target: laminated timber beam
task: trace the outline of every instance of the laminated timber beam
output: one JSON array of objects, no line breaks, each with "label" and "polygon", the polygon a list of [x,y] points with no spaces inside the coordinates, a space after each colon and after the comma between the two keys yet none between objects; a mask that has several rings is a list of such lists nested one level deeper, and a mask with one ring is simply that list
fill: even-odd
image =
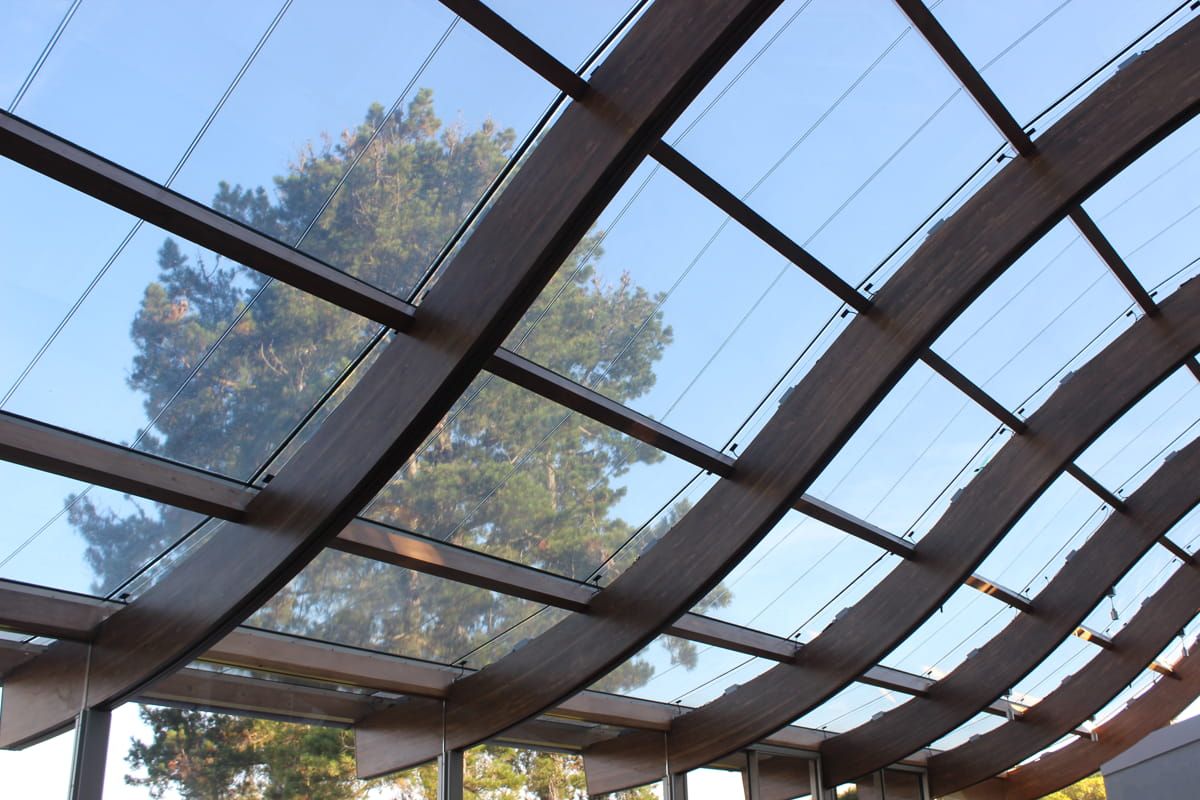
[{"label": "laminated timber beam", "polygon": [[257,492],[245,485],[145,453],[0,411],[0,459],[28,467],[87,482],[222,519],[236,521],[244,517],[246,507]]},{"label": "laminated timber beam", "polygon": [[1159,679],[1144,693],[1132,701],[1117,715],[1095,728],[1095,737],[1074,742],[1007,773],[1002,781],[995,781],[1004,787],[1003,800],[1035,800],[1098,771],[1103,763],[1125,751],[1153,731],[1168,724],[1200,695],[1200,651],[1194,649],[1172,667],[1179,680]]},{"label": "laminated timber beam", "polygon": [[[317,678],[327,681],[369,687],[383,691],[440,698],[458,670],[421,663],[377,653],[251,629],[237,629],[211,648],[200,660],[288,675]],[[532,587],[526,594],[514,589],[513,595],[569,609],[572,601],[591,595],[596,590],[586,585],[412,535],[387,530],[392,549],[410,553],[399,560],[381,559],[497,591],[511,590],[514,580]],[[79,642],[91,642],[100,623],[123,604],[0,579],[0,627],[22,634],[54,637]],[[790,661],[798,646],[796,642],[697,614],[687,614],[668,630],[677,637],[776,661]],[[928,678],[881,665],[872,668],[859,679],[864,683],[908,695],[922,695],[934,682]],[[347,552],[360,552],[364,542],[373,542],[381,527],[359,519],[342,533],[366,531]],[[494,561],[505,573],[502,579],[479,567],[464,574],[455,559]],[[995,702],[987,710],[995,715],[1007,716],[1011,710],[1005,702]],[[449,571],[439,573],[431,564],[449,565]],[[0,664],[0,675],[13,666]]]},{"label": "laminated timber beam", "polygon": [[[917,546],[916,558],[900,563],[878,587],[834,622],[789,665],[781,665],[674,722],[666,743],[673,768],[691,769],[737,749],[816,706],[881,657],[926,619],[992,548],[1011,523],[1102,429],[1195,351],[1200,286],[1173,296],[1175,311],[1145,325],[1109,348],[1100,368],[1089,364],[1057,391],[1028,424],[1028,434],[1011,439]],[[901,370],[912,363],[945,323],[1086,195],[1195,114],[1200,103],[1200,75],[1191,67],[1200,48],[1200,24],[1192,22],[1110,79],[1042,136],[1036,158],[1013,160],[934,233],[878,294],[871,313],[855,319],[795,390],[771,422],[820,420],[825,428],[839,425],[838,408],[798,405],[807,397],[856,408],[864,417],[873,405],[859,387],[875,370]],[[685,559],[694,569],[691,581],[707,586],[697,574],[702,559],[729,552],[732,534],[748,535],[747,520],[733,524],[719,517],[719,509],[705,509],[720,531],[721,541],[714,542],[710,530],[679,524],[622,577],[647,572],[661,548],[656,590],[642,599],[642,608],[664,596],[663,584]],[[663,743],[629,735],[598,746],[587,753],[590,792],[600,793],[642,784],[662,770]],[[798,447],[769,426],[764,431],[776,445],[812,457],[822,451],[812,435]],[[774,472],[810,479],[799,458],[773,462]],[[738,458],[738,473],[757,471],[757,441]],[[676,531],[696,547],[686,556],[662,547]],[[722,482],[706,495],[732,507],[734,499],[721,496]]]},{"label": "laminated timber beam", "polygon": [[[986,81],[940,24],[933,13],[922,0],[896,0],[897,4],[913,25],[942,60],[967,92],[1020,155],[1030,157],[1036,154],[1036,145],[996,95]],[[1157,310],[1155,302],[1087,212],[1077,203],[1069,209],[1068,216],[1083,238],[1093,249],[1136,303],[1146,314],[1154,314]],[[1194,357],[1185,363],[1196,377],[1200,380],[1200,363]],[[1119,502],[1112,507],[1120,509]]]},{"label": "laminated timber beam", "polygon": [[[1185,563],[1181,565],[1167,582],[1147,600],[1124,628],[1113,637],[1111,649],[1101,649],[1089,662],[1023,715],[1020,724],[1006,723],[951,750],[936,755],[929,760],[929,779],[933,795],[940,796],[979,783],[1049,746],[1102,708],[1134,680],[1200,611],[1200,566]],[[1159,682],[1182,683],[1173,675],[1159,678]]]},{"label": "laminated timber beam", "polygon": [[922,0],[895,0],[896,4],[920,34],[928,43],[1000,132],[1022,156],[1033,156],[1037,151],[1029,135],[1020,125]]},{"label": "laminated timber beam", "polygon": [[1128,513],[1111,515],[1072,556],[1034,599],[1035,613],[1020,615],[920,698],[892,709],[877,718],[826,742],[822,747],[823,766],[829,782],[835,785],[876,770],[932,742],[964,723],[1006,689],[1015,685],[1072,633],[1103,648],[1112,646],[1111,641],[1078,626],[1107,592],[1163,536],[1200,501],[1194,477],[1200,472],[1200,439],[1166,462],[1128,501]]},{"label": "laminated timber beam", "polygon": [[[715,73],[778,5],[778,0],[742,0],[735,2],[664,0],[648,9],[593,75],[587,98],[566,108],[445,268],[408,326],[408,335],[394,338],[348,396],[268,486],[248,505],[244,523],[226,523],[163,580],[103,622],[89,645],[61,641],[7,676],[0,730],[0,747],[24,746],[70,726],[79,708],[111,708],[180,668],[236,626],[311,561],[385,484],[439,422],[515,325],[652,146]],[[40,147],[24,153],[37,169],[70,184],[73,178],[105,200],[145,201],[149,194],[125,187],[121,177],[72,168],[71,158],[43,136]],[[347,280],[312,263],[300,280],[287,269],[289,283],[346,299]],[[139,216],[150,210],[167,223],[183,226],[202,215],[203,207],[174,212],[161,192]],[[5,116],[0,125],[0,153],[21,152],[30,138],[10,135],[18,120]],[[257,268],[280,245],[267,241],[237,260]],[[219,218],[199,232],[219,237],[230,231]],[[254,237],[246,229],[234,228],[233,245]],[[385,314],[389,296],[382,297],[372,311]],[[297,256],[289,252],[283,264],[290,268]]]},{"label": "laminated timber beam", "polygon": [[[159,502],[233,521],[243,518],[246,506],[260,491],[215,474],[179,465],[146,453],[0,411],[0,458]],[[594,588],[566,586],[574,582],[552,576],[534,577],[497,571],[499,560],[440,544],[428,545],[428,539],[358,519],[347,526],[331,547],[528,599],[578,611],[585,610]],[[512,369],[547,384],[539,393],[553,398],[570,408],[711,471],[727,476],[733,468],[733,459],[596,394],[514,354],[502,350],[488,362],[503,362],[506,366],[493,371]],[[794,505],[797,510],[820,521],[905,558],[913,557],[914,544],[807,494]],[[1028,610],[1028,599],[980,576],[970,576],[965,583],[1019,609]],[[421,557],[420,553],[429,546],[438,547],[442,560]],[[557,586],[557,591],[540,591],[549,582]]]},{"label": "laminated timber beam", "polygon": [[[1193,115],[1200,100],[1200,81],[1189,66],[1197,27],[1193,24],[1152,50],[1070,112],[1049,134],[1039,159],[1012,162],[923,244],[914,257],[881,291],[870,312],[855,319],[739,458],[734,475],[717,483],[671,531],[592,601],[589,614],[570,617],[515,652],[453,685],[446,703],[376,715],[357,726],[360,774],[378,775],[431,759],[444,742],[453,747],[467,746],[536,713],[599,677],[664,629],[716,583],[783,515],[899,377],[960,311],[1075,203]],[[708,762],[708,747],[718,757],[758,738],[759,722],[778,728],[797,715],[756,702],[748,715],[760,718],[753,731],[736,727],[697,737],[696,751],[672,749],[672,763],[687,768]],[[868,635],[851,660],[829,665],[822,683],[832,693],[872,665],[878,644]],[[606,650],[578,647],[580,641],[606,641]],[[830,631],[799,652],[802,659],[827,637]],[[654,757],[649,780],[656,778],[662,759]]]},{"label": "laminated timber beam", "polygon": [[[286,680],[266,679],[188,667],[161,680],[132,701],[192,707],[202,710],[247,713],[270,718],[311,723],[346,725],[398,699],[288,683],[287,677],[315,680],[387,693],[440,698],[460,670],[342,646],[319,643],[297,637],[243,628],[232,633],[199,660],[209,663],[275,673]],[[665,731],[680,709],[678,705],[625,697],[587,690],[538,718],[504,732],[492,742],[574,749],[593,743],[598,736],[580,736],[581,725]],[[760,743],[765,748],[805,751],[813,756],[827,732],[791,725]],[[4,674],[44,651],[43,646],[0,640],[0,684]],[[927,755],[922,753],[909,760],[923,765]]]}]

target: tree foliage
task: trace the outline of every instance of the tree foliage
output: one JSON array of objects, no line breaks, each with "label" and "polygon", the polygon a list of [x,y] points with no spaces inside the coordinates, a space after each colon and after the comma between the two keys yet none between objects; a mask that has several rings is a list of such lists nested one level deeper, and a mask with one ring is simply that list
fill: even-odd
[{"label": "tree foliage", "polygon": [[[256,273],[167,238],[158,253],[159,279],[147,286],[131,331],[137,352],[128,378],[155,424],[141,434],[139,446],[154,453],[246,480],[269,460],[300,420],[345,373],[378,332],[377,325]],[[584,580],[637,531],[614,511],[624,494],[616,479],[635,466],[660,460],[659,452],[493,377],[481,376],[366,512],[372,519]],[[221,183],[213,207],[292,244],[392,293],[411,294],[463,218],[510,156],[515,134],[488,121],[475,130],[443,125],[434,113],[432,93],[423,89],[402,113],[371,106],[362,125],[303,150],[271,190]],[[430,659],[481,666],[553,624],[560,617],[533,604],[345,554],[327,552],[310,565],[251,620],[264,627]],[[344,731],[167,709],[142,711],[153,738],[132,744],[128,761],[146,774],[136,779],[158,794],[173,787],[189,798],[353,798],[365,791],[354,780],[350,744]],[[510,340],[511,347],[535,345],[542,364],[578,380],[602,383],[606,395],[625,402],[652,388],[655,363],[672,340],[655,297],[625,277],[612,285],[599,280],[594,266],[604,253],[595,234],[579,245]],[[120,516],[82,497],[71,503],[70,518],[86,540],[98,591],[108,591],[197,522],[195,515],[163,507]],[[489,748],[473,759],[469,781],[480,798],[519,797],[519,786],[541,798],[581,797],[581,771],[562,757]],[[636,658],[605,679],[607,688],[629,689],[651,678],[653,666]],[[390,784],[403,798],[429,796],[419,771]],[[300,443],[361,374],[361,367],[299,434]],[[687,666],[695,661],[691,644],[675,642],[672,656]],[[640,538],[652,542],[683,509],[676,509]]]},{"label": "tree foliage", "polygon": [[1095,774],[1079,781],[1072,785],[1046,796],[1043,800],[1105,800],[1106,794],[1103,778],[1099,774]]}]

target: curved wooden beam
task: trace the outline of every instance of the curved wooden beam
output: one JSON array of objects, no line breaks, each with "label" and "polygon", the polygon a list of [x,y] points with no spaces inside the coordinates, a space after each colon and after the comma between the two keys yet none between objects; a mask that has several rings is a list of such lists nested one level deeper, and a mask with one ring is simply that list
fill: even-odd
[{"label": "curved wooden beam", "polygon": [[1112,514],[1034,598],[1033,613],[1018,615],[1008,626],[944,678],[935,683],[922,698],[911,700],[848,732],[835,737],[822,745],[823,770],[834,785],[886,766],[952,731],[1028,674],[1068,636],[1130,568],[1200,500],[1200,490],[1195,485],[1195,476],[1200,473],[1200,439],[1173,457],[1126,501],[1127,513]]},{"label": "curved wooden beam", "polygon": [[61,642],[7,676],[0,722],[0,746],[24,746],[69,726],[81,707],[110,708],[181,667],[249,615],[313,559],[394,474],[458,398],[660,136],[712,76],[776,6],[779,0],[741,0],[737,2],[666,0],[649,9],[594,74],[587,101],[569,105],[443,272],[417,311],[408,336],[397,337],[339,407],[273,481],[249,503],[243,524],[225,524],[167,577],[101,624],[90,646]]},{"label": "curved wooden beam", "polygon": [[[1039,157],[1011,163],[922,244],[909,263],[881,289],[871,314],[856,318],[826,352],[737,461],[735,474],[715,485],[680,522],[592,602],[589,616],[572,616],[518,650],[452,686],[445,704],[389,710],[364,720],[356,729],[360,775],[374,776],[428,761],[444,746],[458,748],[479,742],[572,694],[618,665],[696,603],[773,527],[921,353],[980,292],[1066,214],[1066,210],[1191,117],[1200,105],[1200,75],[1192,68],[1200,42],[1200,24],[1192,23],[1116,75],[1047,133]],[[672,763],[689,770],[744,746],[795,718],[812,697],[825,698],[870,667],[887,649],[869,636],[850,635],[857,644],[850,655],[819,661],[820,687],[801,703],[775,690],[747,704],[744,690],[717,701],[715,713],[682,716],[671,750]],[[910,609],[914,629],[930,600],[934,605],[968,575],[966,554],[949,548],[945,570],[957,579],[929,598],[908,595],[900,607]],[[643,778],[602,792],[661,778],[661,745],[656,741],[639,766]],[[857,632],[874,634],[880,623],[862,626],[862,614],[855,614]],[[814,643],[800,651],[818,656],[828,649]],[[1003,505],[1007,497],[988,497],[987,505]],[[887,633],[904,636],[910,627]]]},{"label": "curved wooden beam", "polygon": [[1153,731],[1168,724],[1200,695],[1200,649],[1194,649],[1173,666],[1177,679],[1160,679],[1145,693],[1134,700],[1119,714],[1095,729],[1096,739],[1092,741],[1080,740],[1007,773],[1003,782],[1006,788],[1005,800],[1035,800],[1098,771],[1101,764],[1123,752]]},{"label": "curved wooden beam", "polygon": [[[878,660],[932,614],[956,586],[964,572],[974,568],[1070,461],[1125,411],[1200,348],[1200,281],[1191,281],[1168,299],[1157,317],[1144,317],[1083,366],[1028,421],[1027,434],[1009,441],[967,487],[917,547],[916,559],[900,563],[880,584],[798,652],[792,663],[779,665],[736,690],[675,720],[665,742],[673,764],[690,770],[692,759],[723,751],[739,736],[751,741],[802,715],[838,690],[861,670],[859,659]],[[640,778],[662,761],[662,749],[635,732],[600,744],[584,753],[590,792],[597,794],[646,782]],[[827,786],[872,771],[862,764],[897,761],[933,739],[922,734],[914,747],[904,742],[893,757],[890,743],[871,739],[884,753],[835,750],[833,764],[845,773],[834,777],[822,770]],[[1004,681],[979,691],[990,695],[972,710],[977,710],[1012,684]],[[963,698],[963,688],[952,682],[942,706]],[[1142,535],[1132,549],[1149,547],[1155,537]],[[946,717],[935,714],[930,727],[941,727]],[[1035,598],[1032,619],[1042,616],[1041,606]],[[1022,624],[1053,625],[1050,618]],[[1065,626],[1065,637],[1075,625],[1071,619]]]},{"label": "curved wooden beam", "polygon": [[[1112,649],[1103,649],[1086,665],[1067,679],[1061,686],[1023,714],[1020,722],[1009,722],[949,751],[935,755],[929,762],[929,777],[933,794],[940,796],[983,781],[1050,745],[1098,711],[1134,680],[1200,610],[1200,566],[1184,563],[1152,597],[1148,599],[1127,626],[1114,636]],[[1175,677],[1162,677],[1159,681],[1178,682]]]}]

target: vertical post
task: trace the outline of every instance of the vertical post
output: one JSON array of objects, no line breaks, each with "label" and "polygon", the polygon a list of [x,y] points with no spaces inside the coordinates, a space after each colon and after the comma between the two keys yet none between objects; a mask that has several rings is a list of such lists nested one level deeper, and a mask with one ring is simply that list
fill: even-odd
[{"label": "vertical post", "polygon": [[688,793],[687,788],[687,773],[669,773],[664,777],[663,784],[663,800],[687,800]]},{"label": "vertical post", "polygon": [[746,753],[746,765],[744,773],[744,791],[746,800],[760,800],[761,794],[759,776],[759,763],[758,752],[754,750],[748,750]]},{"label": "vertical post", "polygon": [[823,800],[826,796],[823,784],[822,765],[819,757],[810,762],[810,793],[813,800]]},{"label": "vertical post", "polygon": [[102,795],[111,717],[111,712],[91,709],[84,709],[77,715],[69,796],[70,800],[101,800]]},{"label": "vertical post", "polygon": [[450,750],[442,752],[438,759],[438,789],[437,796],[438,800],[464,800],[463,784],[464,759],[462,750]]}]

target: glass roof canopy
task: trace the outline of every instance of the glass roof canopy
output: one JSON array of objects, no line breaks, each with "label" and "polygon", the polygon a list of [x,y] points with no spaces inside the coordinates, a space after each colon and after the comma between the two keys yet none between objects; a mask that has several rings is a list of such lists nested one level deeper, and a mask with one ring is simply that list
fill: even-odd
[{"label": "glass roof canopy", "polygon": [[[483,669],[574,614],[579,593],[603,592],[699,504],[857,313],[694,181],[648,158],[617,193],[504,342],[518,374],[488,365],[353,523],[390,540],[434,546],[510,576],[505,584],[347,540],[346,532],[249,620],[251,626],[441,664]],[[473,25],[434,2],[362,7],[331,29],[311,7],[145,10],[119,22],[100,5],[18,11],[21,47],[4,48],[0,84],[10,115],[92,151],[421,310],[420,303],[569,103],[556,86]],[[7,269],[3,271],[3,420],[46,426],[154,456],[247,493],[265,492],[396,337],[405,335],[3,158]],[[894,386],[790,510],[688,617],[727,623],[719,644],[677,623],[593,688],[693,707],[732,691],[781,661],[747,649],[741,630],[777,648],[809,643],[896,567],[1057,386],[1145,314],[1077,226],[1063,220],[956,319]],[[1011,159],[1014,152],[900,11],[881,1],[850,36],[843,4],[784,2],[685,110],[663,138],[771,229],[803,247],[864,298],[877,295],[918,245]],[[1022,612],[1120,503],[1196,436],[1196,374],[1183,366],[1122,415],[1025,511],[965,585],[880,665],[936,682]],[[5,462],[10,521],[0,545],[0,579],[135,603],[223,524],[204,512],[33,468]],[[1114,4],[1107,18],[1064,5],[1028,3],[999,23],[949,0],[931,9],[1018,121],[1043,132],[1096,81],[1191,18],[1172,4]],[[1190,123],[1136,160],[1082,205],[1146,289],[1160,302],[1196,273],[1187,220],[1199,204],[1191,174],[1199,128]],[[644,9],[598,4],[534,14],[522,3],[494,3],[495,10],[557,59],[587,78]],[[908,697],[869,681],[849,687],[797,720],[799,726],[846,731]],[[1165,580],[1173,552],[1151,549],[1117,586],[1117,597],[1144,598]],[[1094,644],[1070,638],[1013,692],[1032,696]],[[1195,551],[1190,516],[1168,534],[1175,546]],[[1113,635],[1103,603],[1083,623]],[[1077,50],[1055,47],[1064,30],[1084,30]],[[164,47],[164,31],[189,30],[186,47]],[[556,596],[531,595],[533,579],[554,581]],[[817,91],[786,92],[802,75]]]}]

